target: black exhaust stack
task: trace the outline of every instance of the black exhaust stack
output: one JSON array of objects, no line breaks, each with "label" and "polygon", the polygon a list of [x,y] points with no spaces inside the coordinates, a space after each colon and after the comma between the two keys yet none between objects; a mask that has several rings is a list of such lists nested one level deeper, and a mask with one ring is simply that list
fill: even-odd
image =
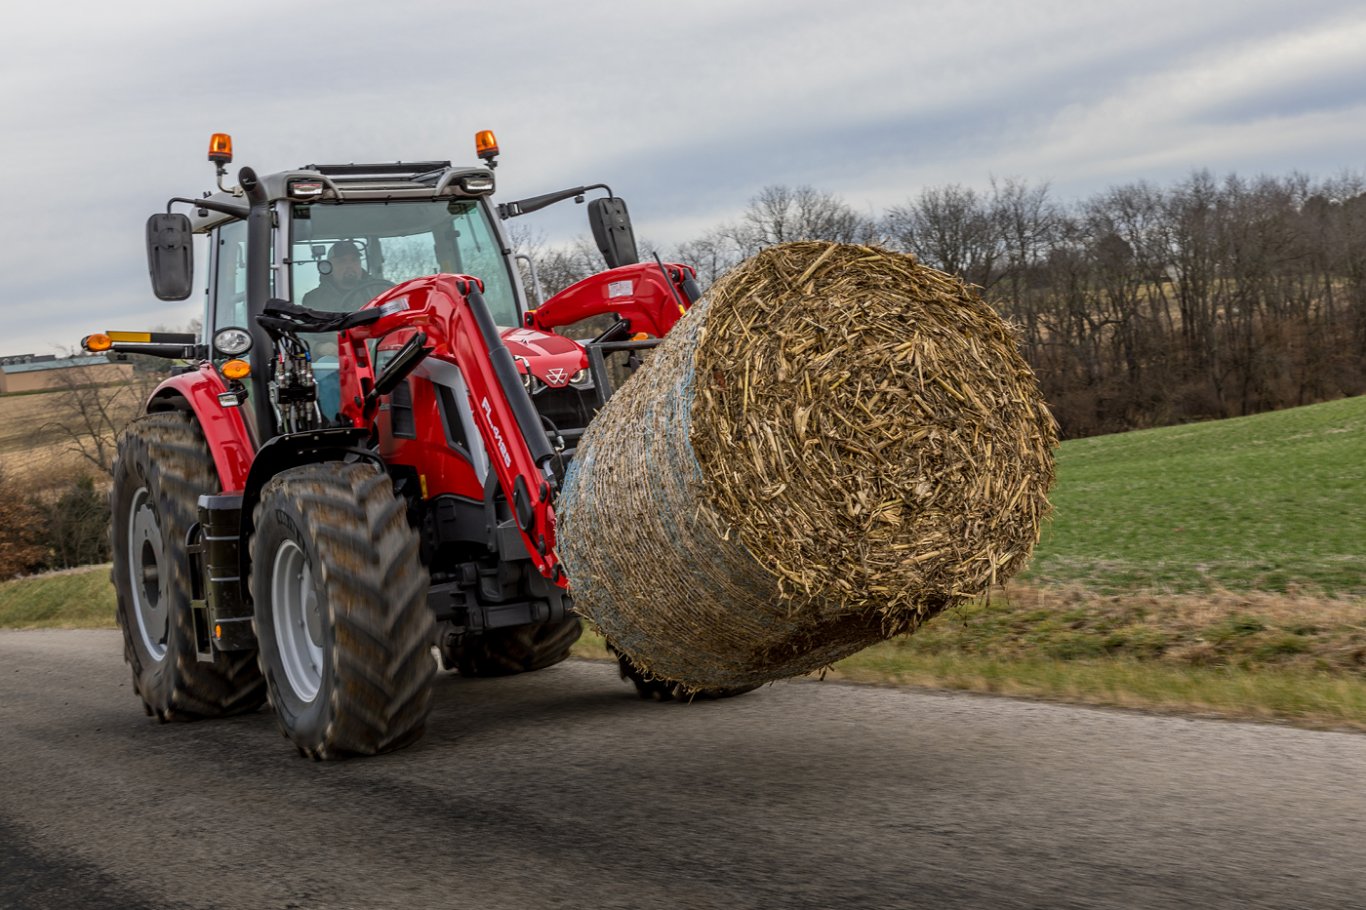
[{"label": "black exhaust stack", "polygon": [[274,366],[274,343],[270,336],[258,322],[257,317],[263,312],[270,295],[271,231],[271,215],[268,196],[254,170],[244,166],[239,172],[238,181],[248,200],[246,261],[248,267],[246,292],[247,322],[254,352],[260,352],[253,359],[250,390],[250,398],[255,421],[258,448],[276,435],[274,413],[269,398],[269,378]]}]

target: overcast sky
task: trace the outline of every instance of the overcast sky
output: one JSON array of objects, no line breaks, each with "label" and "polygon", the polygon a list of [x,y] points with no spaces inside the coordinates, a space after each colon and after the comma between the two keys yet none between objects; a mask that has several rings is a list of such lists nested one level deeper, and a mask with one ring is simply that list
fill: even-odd
[{"label": "overcast sky", "polygon": [[[1063,201],[1139,177],[1167,183],[1196,169],[1319,176],[1366,170],[1366,6],[1358,0],[1033,2],[916,0],[684,0],[680,2],[354,2],[101,2],[50,0],[6,10],[0,66],[1,186],[0,302],[7,316],[0,354],[56,352],[92,330],[184,325],[201,304],[156,302],[147,283],[142,226],[170,195],[193,195],[213,185],[206,140],[214,130],[233,134],[237,160],[264,172],[320,162],[439,158],[474,164],[473,133],[491,127],[501,141],[500,197],[508,199],[588,182],[606,182],[629,201],[638,234],[665,249],[735,215],[767,183],[812,184],[872,214],[943,182],[984,186],[992,176],[1046,181]],[[547,219],[548,240],[572,239],[582,208]]]}]

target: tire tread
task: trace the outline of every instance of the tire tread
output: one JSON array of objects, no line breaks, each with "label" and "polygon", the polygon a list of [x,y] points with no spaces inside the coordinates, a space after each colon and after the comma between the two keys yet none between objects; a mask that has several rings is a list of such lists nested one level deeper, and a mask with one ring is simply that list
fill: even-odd
[{"label": "tire tread", "polygon": [[430,656],[434,620],[426,601],[427,577],[418,557],[418,538],[407,522],[404,504],[394,493],[390,479],[371,463],[326,462],[288,469],[266,485],[256,508],[252,552],[253,563],[264,511],[280,498],[292,501],[317,552],[320,573],[333,621],[331,702],[321,735],[305,738],[281,721],[282,729],[309,758],[324,759],[383,753],[409,744],[421,736],[429,712],[435,663]]},{"label": "tire tread", "polygon": [[[118,624],[123,632],[126,662],[131,666],[134,686],[147,712],[163,722],[199,720],[256,711],[266,700],[266,686],[257,666],[255,652],[216,652],[212,662],[198,660],[193,651],[195,636],[189,598],[189,562],[182,551],[180,563],[173,560],[177,544],[198,519],[197,505],[200,494],[218,492],[220,485],[208,446],[195,418],[182,411],[149,413],[132,421],[118,439],[111,502],[114,564],[110,574],[116,590]],[[155,685],[151,668],[145,667],[132,638],[138,633],[129,611],[136,609],[129,587],[133,581],[120,570],[127,560],[126,530],[118,527],[121,484],[138,482],[131,475],[139,469],[155,489],[167,552],[165,570],[181,583],[171,586],[170,620],[174,625],[169,636],[166,658],[174,663],[165,670],[173,674],[168,688]]]}]

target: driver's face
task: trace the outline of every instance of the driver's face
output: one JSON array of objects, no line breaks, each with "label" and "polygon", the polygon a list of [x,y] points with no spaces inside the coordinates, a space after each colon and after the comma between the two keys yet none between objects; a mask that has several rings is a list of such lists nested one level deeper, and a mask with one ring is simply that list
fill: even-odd
[{"label": "driver's face", "polygon": [[346,252],[331,259],[333,281],[344,289],[349,290],[357,286],[361,280],[364,274],[359,256],[353,253]]}]

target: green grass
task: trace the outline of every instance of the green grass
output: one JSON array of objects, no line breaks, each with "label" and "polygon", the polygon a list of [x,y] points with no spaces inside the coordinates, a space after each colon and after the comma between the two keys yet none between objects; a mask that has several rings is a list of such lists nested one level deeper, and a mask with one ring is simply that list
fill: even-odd
[{"label": "green grass", "polygon": [[0,628],[66,628],[71,629],[116,628],[114,591],[109,579],[109,567],[105,565],[90,568],[17,579],[0,583]]},{"label": "green grass", "polygon": [[1286,591],[1301,587],[1329,593],[1366,594],[1366,396],[1244,418],[1067,441],[1058,451],[1058,482],[1051,497],[1055,510],[1026,577],[1034,584],[1076,583],[1103,592],[1135,589],[1197,591],[1217,589]]}]

